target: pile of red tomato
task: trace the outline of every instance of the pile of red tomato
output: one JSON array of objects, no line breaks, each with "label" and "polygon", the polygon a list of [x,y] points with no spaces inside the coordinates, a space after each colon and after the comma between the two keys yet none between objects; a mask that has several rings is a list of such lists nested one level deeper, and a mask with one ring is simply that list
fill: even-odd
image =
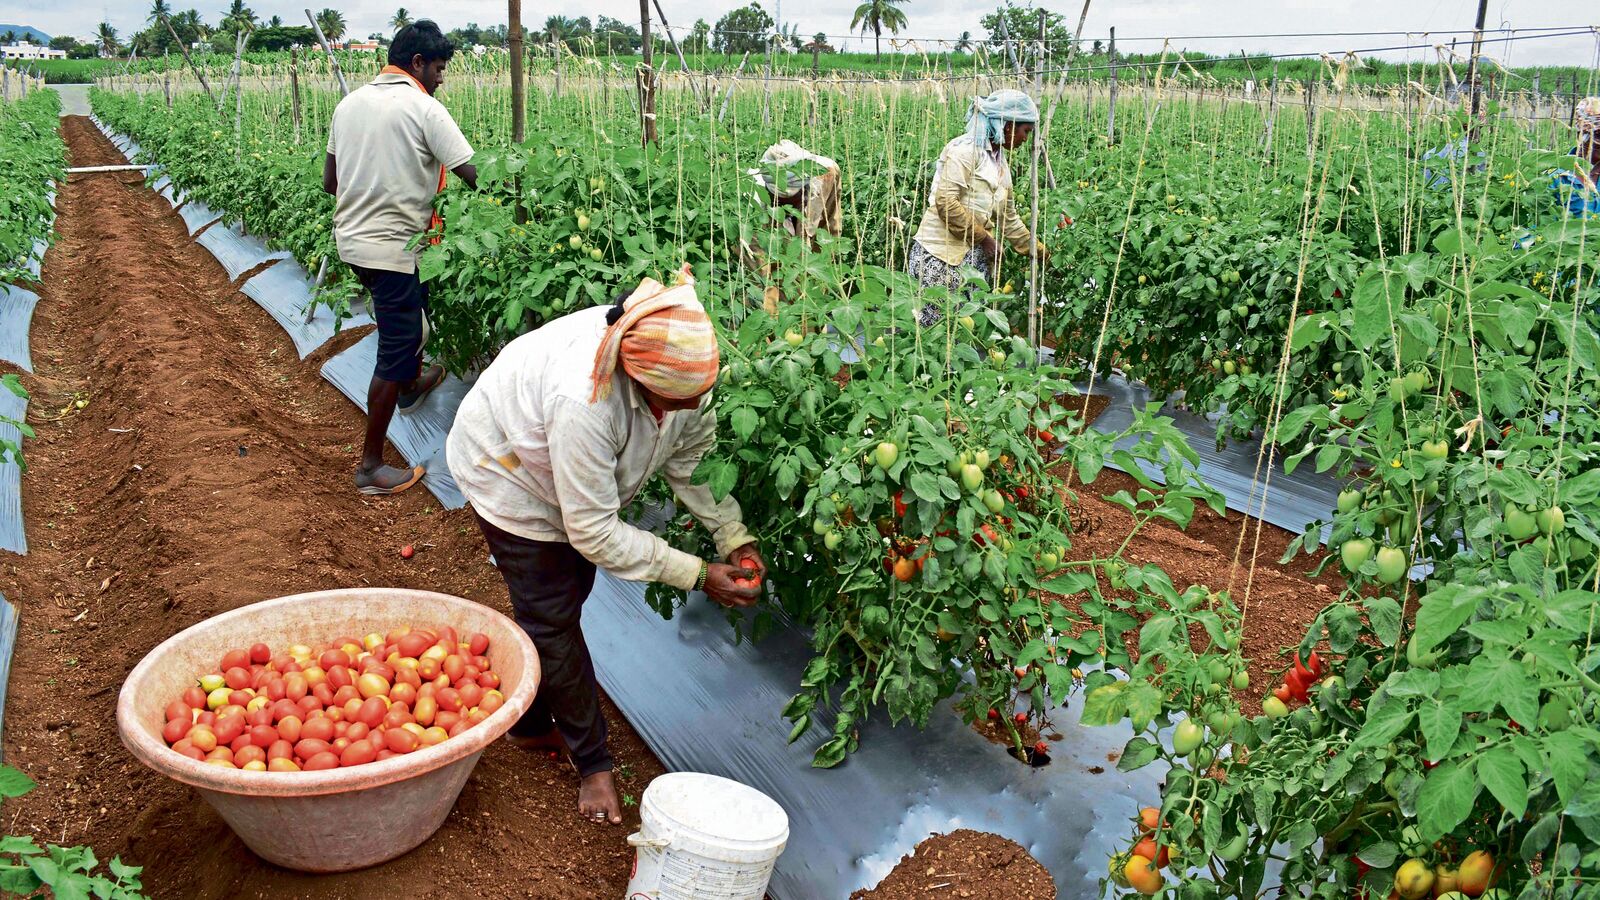
[{"label": "pile of red tomato", "polygon": [[431,630],[403,627],[384,634],[337,638],[320,650],[301,644],[276,652],[263,643],[224,653],[215,671],[204,675],[166,707],[163,737],[172,749],[193,759],[226,768],[273,772],[328,769],[365,764],[439,744],[482,722],[506,701],[487,655],[490,639],[479,632],[462,641],[452,627]]},{"label": "pile of red tomato", "polygon": [[1152,806],[1140,810],[1135,830],[1135,845],[1127,852],[1112,855],[1109,865],[1109,873],[1112,881],[1120,887],[1132,889],[1146,896],[1153,896],[1162,890],[1165,882],[1160,870],[1169,864],[1169,852],[1167,847],[1156,842],[1156,834],[1161,824],[1160,810]]},{"label": "pile of red tomato", "polygon": [[1263,712],[1270,717],[1276,718],[1288,714],[1291,704],[1303,704],[1309,702],[1309,689],[1323,679],[1324,665],[1317,652],[1313,651],[1305,661],[1296,653],[1293,667],[1285,673],[1283,684],[1274,690],[1272,696],[1263,701]]}]

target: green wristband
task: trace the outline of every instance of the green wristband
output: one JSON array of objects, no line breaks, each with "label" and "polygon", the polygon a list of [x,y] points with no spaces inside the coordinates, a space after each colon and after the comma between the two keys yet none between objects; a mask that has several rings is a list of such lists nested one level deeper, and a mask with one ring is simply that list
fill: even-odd
[{"label": "green wristband", "polygon": [[693,590],[699,591],[704,589],[708,577],[709,569],[709,564],[702,560],[699,573],[693,588]]}]

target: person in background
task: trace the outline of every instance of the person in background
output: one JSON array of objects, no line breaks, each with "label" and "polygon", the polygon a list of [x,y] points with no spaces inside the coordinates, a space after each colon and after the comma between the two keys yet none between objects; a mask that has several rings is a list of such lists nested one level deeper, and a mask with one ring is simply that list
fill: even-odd
[{"label": "person in background", "polygon": [[[945,286],[953,291],[965,287],[972,269],[992,281],[996,274],[1001,253],[995,230],[1019,253],[1034,253],[1047,260],[1045,245],[1035,239],[1016,210],[1006,151],[1023,145],[1032,138],[1039,113],[1036,104],[1022,91],[1007,89],[974,99],[967,118],[968,131],[946,144],[935,167],[928,204],[908,253],[908,273],[924,287]],[[931,303],[919,313],[919,323],[927,327],[940,319],[939,307]]]},{"label": "person in background", "polygon": [[[1461,137],[1442,146],[1427,150],[1422,157],[1423,166],[1422,175],[1424,185],[1430,189],[1439,190],[1448,188],[1451,183],[1451,170],[1466,167],[1471,161],[1471,171],[1480,174],[1488,169],[1486,154],[1480,149],[1475,149],[1480,139],[1480,129],[1484,121],[1480,116],[1479,121],[1468,125]],[[1427,164],[1433,160],[1433,167]]]},{"label": "person in background", "polygon": [[474,151],[446,109],[434,96],[443,83],[445,68],[456,49],[432,21],[420,20],[398,31],[388,50],[388,64],[372,82],[350,93],[336,107],[330,127],[323,172],[323,188],[335,197],[334,234],[339,254],[371,295],[379,338],[375,369],[368,391],[368,422],[354,484],[363,495],[395,494],[414,486],[425,474],[422,466],[403,469],[383,464],[387,428],[395,411],[412,413],[445,376],[437,364],[423,371],[423,351],[428,339],[428,291],[417,273],[418,251],[410,248],[419,235],[443,225],[433,208],[433,197],[445,187],[446,171],[452,171],[471,187],[476,187],[476,169],[470,163]]},{"label": "person in background", "polygon": [[[784,213],[773,225],[773,230],[795,238],[803,237],[812,251],[818,249],[817,234],[823,231],[837,238],[842,233],[842,213],[840,193],[840,169],[833,159],[814,154],[792,141],[785,138],[766,150],[760,162],[766,167],[748,170],[755,183],[764,190],[771,207],[783,209]],[[777,265],[769,259],[759,239],[740,240],[740,259],[745,266],[770,282],[777,276]],[[763,308],[772,316],[777,316],[781,290],[777,285],[769,283],[763,290]],[[813,163],[820,172],[804,177],[793,170],[805,163]]]},{"label": "person in background", "polygon": [[[445,445],[449,470],[469,502],[508,589],[515,617],[537,646],[543,673],[540,689],[529,711],[510,729],[512,741],[530,750],[549,749],[568,753],[581,781],[577,806],[585,818],[619,824],[621,816],[594,669],[581,628],[581,612],[600,566],[622,579],[659,582],[686,590],[703,590],[715,603],[747,607],[757,599],[767,568],[732,496],[716,500],[708,486],[694,483],[691,475],[715,441],[716,419],[708,397],[720,369],[716,334],[685,266],[679,286],[668,288],[648,278],[612,306],[586,309],[560,318],[507,344],[463,401]],[[620,512],[657,473],[663,475],[680,503],[711,532],[723,562],[701,560],[624,521]]]},{"label": "person in background", "polygon": [[1553,176],[1551,188],[1556,193],[1573,217],[1600,215],[1600,160],[1600,96],[1586,98],[1579,102],[1575,111],[1574,120],[1578,133],[1578,144],[1570,153],[1580,159],[1576,171],[1562,171]]}]

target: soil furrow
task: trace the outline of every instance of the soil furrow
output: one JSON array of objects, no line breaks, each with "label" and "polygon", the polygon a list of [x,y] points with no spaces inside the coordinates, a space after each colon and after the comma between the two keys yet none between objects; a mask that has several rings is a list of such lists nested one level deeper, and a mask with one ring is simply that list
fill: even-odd
[{"label": "soil furrow", "polygon": [[[632,862],[623,830],[580,822],[573,811],[576,781],[565,765],[499,744],[488,751],[444,829],[417,851],[384,866],[345,876],[307,877],[259,862],[194,793],[143,768],[121,746],[113,713],[126,671],[160,641],[197,621],[243,604],[301,591],[373,584],[440,590],[506,609],[504,588],[466,511],[446,512],[421,488],[396,498],[362,498],[350,484],[362,420],[358,411],[296,356],[286,334],[230,283],[222,267],[190,238],[168,205],[133,176],[74,175],[58,194],[58,243],[49,251],[31,338],[39,375],[24,381],[35,396],[29,415],[40,436],[26,447],[30,469],[22,482],[31,555],[0,559],[0,589],[21,609],[22,623],[5,720],[6,759],[40,783],[32,795],[8,803],[8,830],[67,845],[84,844],[144,868],[147,892],[158,897],[389,897],[432,883],[453,894],[570,898],[620,896]],[[635,797],[662,767],[609,705],[623,791]],[[74,166],[120,163],[116,150],[84,118],[66,118],[62,126]],[[419,548],[415,559],[403,562],[396,551],[407,543]],[[383,822],[351,822],[352,830],[384,829]]]}]

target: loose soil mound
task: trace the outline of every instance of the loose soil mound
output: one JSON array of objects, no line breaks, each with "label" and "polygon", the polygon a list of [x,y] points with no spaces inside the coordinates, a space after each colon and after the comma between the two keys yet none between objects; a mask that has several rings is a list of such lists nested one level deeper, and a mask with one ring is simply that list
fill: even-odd
[{"label": "loose soil mound", "polygon": [[1019,844],[998,835],[962,829],[950,833],[932,836],[917,845],[913,853],[902,858],[891,873],[873,889],[853,892],[850,900],[941,900],[982,897],[986,900],[1052,900],[1058,895],[1048,871]]},{"label": "loose soil mound", "polygon": [[[386,585],[444,591],[508,611],[505,591],[467,510],[445,512],[421,487],[395,498],[362,498],[351,484],[364,417],[296,355],[288,338],[268,316],[234,288],[212,256],[190,240],[177,216],[133,175],[74,175],[58,196],[60,241],[48,253],[31,339],[39,376],[25,379],[38,438],[27,445],[29,471],[22,481],[31,555],[0,558],[0,589],[22,612],[5,722],[5,759],[40,782],[33,794],[6,803],[8,830],[143,865],[146,891],[154,897],[386,897],[415,894],[423,884],[453,896],[582,898],[622,896],[633,858],[622,837],[637,825],[636,806],[616,828],[581,821],[575,811],[576,779],[566,762],[531,756],[502,742],[490,747],[442,830],[414,852],[383,866],[350,875],[313,877],[282,870],[256,859],[195,793],[140,766],[120,744],[113,712],[127,671],[162,639],[209,616],[268,597],[336,587]],[[606,705],[622,793],[635,798],[663,768],[610,704]],[[67,118],[63,125],[74,166],[121,163],[120,154],[83,118]],[[382,822],[351,822],[352,830],[383,829]],[[396,551],[408,543],[419,552],[407,562]]]},{"label": "loose soil mound", "polygon": [[[1345,587],[1336,565],[1314,578],[1309,575],[1323,557],[1298,555],[1288,564],[1278,563],[1294,534],[1231,510],[1225,519],[1201,506],[1186,531],[1161,519],[1147,526],[1129,546],[1126,555],[1131,562],[1159,564],[1180,592],[1194,583],[1231,592],[1236,604],[1244,604],[1245,613],[1241,652],[1249,661],[1250,689],[1237,695],[1247,714],[1258,714],[1261,702],[1291,662],[1282,652],[1298,644],[1310,623]],[[1068,559],[1102,558],[1114,552],[1133,527],[1133,517],[1124,509],[1101,498],[1125,489],[1134,494],[1139,486],[1130,476],[1107,468],[1088,486],[1075,479],[1071,484],[1082,507],[1073,517],[1087,526],[1072,536]],[[1130,653],[1137,645],[1136,633],[1128,638]],[[1115,594],[1102,579],[1101,590]],[[1204,644],[1200,634],[1195,635],[1198,647]],[[1056,472],[1065,477],[1064,466]]]}]

